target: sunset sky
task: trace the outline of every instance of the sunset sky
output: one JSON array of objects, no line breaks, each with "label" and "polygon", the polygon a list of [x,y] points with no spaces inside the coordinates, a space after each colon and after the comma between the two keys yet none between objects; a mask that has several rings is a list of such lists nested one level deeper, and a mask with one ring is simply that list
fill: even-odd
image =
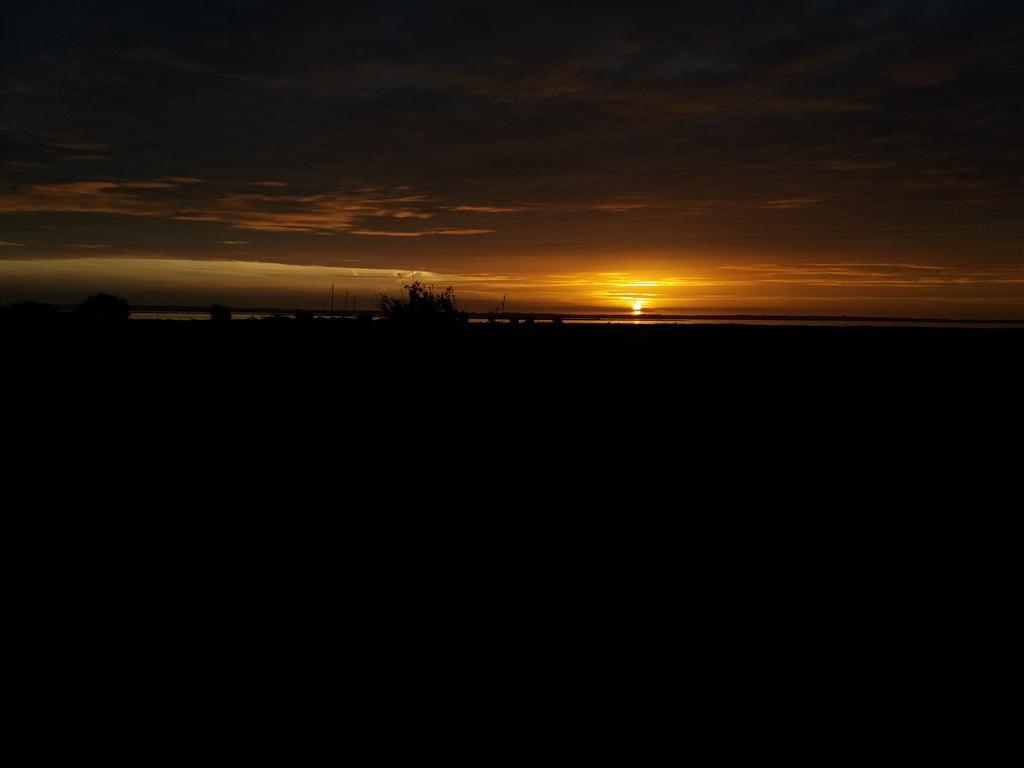
[{"label": "sunset sky", "polygon": [[143,304],[324,307],[332,283],[367,307],[375,291],[395,291],[408,275],[454,288],[466,308],[493,309],[507,292],[509,309],[677,312],[748,312],[1024,318],[1024,5],[1018,0],[888,0],[777,2],[275,2],[59,2],[2,0],[0,24],[0,303],[29,299],[70,303],[101,289]]}]

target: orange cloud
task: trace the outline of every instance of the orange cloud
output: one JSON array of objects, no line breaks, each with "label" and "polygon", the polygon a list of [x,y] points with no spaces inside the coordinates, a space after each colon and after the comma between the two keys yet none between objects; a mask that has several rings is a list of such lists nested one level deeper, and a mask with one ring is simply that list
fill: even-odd
[{"label": "orange cloud", "polygon": [[810,206],[822,202],[822,198],[810,197],[805,198],[798,198],[771,200],[763,203],[758,207],[773,210],[781,210],[796,209]]},{"label": "orange cloud", "polygon": [[[198,198],[194,193],[175,192],[179,187],[201,183],[199,179],[184,177],[169,177],[155,180],[91,180],[33,185],[14,193],[0,195],[0,213],[69,212],[167,218],[185,221],[219,222],[238,229],[279,232],[333,234],[354,229],[358,220],[366,218],[429,219],[435,215],[415,206],[424,199],[419,195],[391,195],[372,190],[361,190],[351,193],[303,195],[228,192]],[[462,234],[456,230],[450,230],[449,234]]]},{"label": "orange cloud", "polygon": [[459,205],[451,208],[450,210],[461,212],[490,213],[496,214],[521,212],[529,210],[526,206],[513,207],[509,206],[504,207],[500,206],[470,205]]},{"label": "orange cloud", "polygon": [[460,236],[489,234],[495,231],[491,229],[445,229],[410,231],[393,231],[360,229],[358,230],[352,230],[351,234],[362,235],[396,237],[419,237],[435,235]]},{"label": "orange cloud", "polygon": [[590,206],[590,210],[596,211],[613,212],[625,212],[646,207],[642,204],[636,203],[602,203]]},{"label": "orange cloud", "polygon": [[432,234],[430,231],[404,231],[366,230],[352,230],[352,234],[370,236],[399,237],[419,237]]}]

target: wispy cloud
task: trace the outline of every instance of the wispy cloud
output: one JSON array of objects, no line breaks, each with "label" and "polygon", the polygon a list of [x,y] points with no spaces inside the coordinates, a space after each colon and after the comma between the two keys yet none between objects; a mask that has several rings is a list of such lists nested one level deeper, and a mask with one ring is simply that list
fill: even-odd
[{"label": "wispy cloud", "polygon": [[[380,218],[426,220],[435,214],[422,208],[423,196],[366,189],[340,193],[303,195],[262,192],[222,192],[200,187],[200,180],[187,177],[166,177],[158,179],[124,180],[88,180],[31,185],[14,193],[0,194],[0,213],[70,212],[164,218],[186,221],[221,223],[237,229],[276,232],[331,234],[355,230],[359,220]],[[480,234],[482,230],[439,229],[425,234]]]},{"label": "wispy cloud", "polygon": [[622,212],[626,212],[646,207],[642,204],[638,203],[624,203],[626,202],[616,203],[601,203],[589,206],[589,209],[593,211],[610,212],[615,213]]},{"label": "wispy cloud", "polygon": [[786,210],[803,208],[821,203],[823,198],[813,197],[806,197],[804,198],[794,198],[770,200],[763,202],[759,207],[771,210]]},{"label": "wispy cloud", "polygon": [[832,287],[884,287],[923,288],[946,285],[987,284],[1024,284],[1024,268],[1002,265],[983,266],[975,265],[954,266],[914,263],[888,263],[872,261],[862,262],[845,261],[828,263],[764,264],[720,265],[717,270],[742,273],[753,284],[772,284]]},{"label": "wispy cloud", "polygon": [[353,235],[395,237],[405,237],[410,238],[436,235],[449,236],[465,236],[489,234],[496,231],[492,229],[437,229],[413,231],[396,231],[364,229],[351,230]]},{"label": "wispy cloud", "polygon": [[105,150],[110,146],[107,142],[70,138],[51,138],[45,142],[50,146],[58,148],[87,152],[95,152]]},{"label": "wispy cloud", "polygon": [[838,171],[873,171],[880,170],[891,167],[893,163],[884,161],[865,161],[843,160],[833,160],[824,164],[826,169]]},{"label": "wispy cloud", "polygon": [[146,47],[130,50],[124,54],[125,58],[137,62],[158,64],[186,72],[199,74],[212,72],[213,68],[195,61],[185,58],[172,51],[166,49],[153,47]]},{"label": "wispy cloud", "polygon": [[499,206],[477,205],[459,205],[450,208],[450,210],[461,212],[478,213],[488,213],[495,214],[524,212],[530,209],[525,206]]},{"label": "wispy cloud", "polygon": [[352,230],[352,234],[356,235],[371,236],[412,238],[434,234],[430,231],[391,231],[383,230],[358,229]]},{"label": "wispy cloud", "polygon": [[117,183],[117,188],[130,189],[171,189],[181,186],[181,183],[167,179],[159,180],[123,181]]},{"label": "wispy cloud", "polygon": [[91,162],[104,161],[109,159],[109,157],[105,155],[87,154],[74,154],[70,155],[62,155],[59,159],[65,162]]}]

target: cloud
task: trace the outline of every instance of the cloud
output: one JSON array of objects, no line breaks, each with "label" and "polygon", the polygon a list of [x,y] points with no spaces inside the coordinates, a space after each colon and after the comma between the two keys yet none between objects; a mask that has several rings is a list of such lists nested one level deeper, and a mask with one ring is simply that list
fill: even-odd
[{"label": "cloud", "polygon": [[826,162],[825,168],[837,171],[874,171],[892,167],[893,163],[886,161],[845,161],[838,160]]},{"label": "cloud", "polygon": [[531,205],[509,206],[463,205],[452,206],[448,209],[456,212],[493,214],[516,213],[531,212],[535,213],[546,212],[577,212],[581,210],[608,212],[624,212],[648,207],[643,203],[612,202],[610,203],[598,203],[581,206],[569,203],[536,203]]},{"label": "cloud", "polygon": [[976,285],[1005,285],[1024,284],[1024,268],[1001,265],[980,266],[976,265],[945,266],[933,264],[844,261],[846,262],[810,262],[790,264],[770,264],[720,265],[716,269],[742,273],[748,276],[750,284],[769,284],[829,287],[862,287],[879,288],[892,287],[925,289],[937,286]]},{"label": "cloud", "polygon": [[626,212],[646,207],[642,204],[638,203],[602,203],[590,206],[590,210],[594,211],[613,212]]},{"label": "cloud", "polygon": [[110,144],[106,142],[93,141],[67,138],[52,139],[47,142],[50,146],[65,149],[77,150],[85,152],[92,152],[105,150],[109,148]]},{"label": "cloud", "polygon": [[426,236],[434,233],[431,231],[394,231],[378,230],[356,229],[351,231],[351,234],[367,236],[394,237],[412,238]]},{"label": "cloud", "polygon": [[81,213],[109,213],[129,215],[157,215],[153,208],[133,196],[119,193],[120,184],[109,181],[77,181],[58,183],[36,184],[12,194],[0,194],[0,213],[76,212]]},{"label": "cloud", "polygon": [[181,186],[180,183],[168,180],[155,180],[153,181],[128,181],[118,182],[117,187],[125,189],[168,189]]},{"label": "cloud", "polygon": [[0,247],[25,247],[26,244],[17,242],[9,241],[0,241]]},{"label": "cloud", "polygon": [[109,156],[103,155],[62,155],[59,159],[65,162],[84,162],[105,161],[110,159]]},{"label": "cloud", "polygon": [[357,235],[395,237],[421,237],[434,235],[451,236],[467,236],[489,234],[496,231],[492,229],[438,229],[415,231],[394,231],[378,230],[356,229],[350,233]]},{"label": "cloud", "polygon": [[458,212],[483,213],[497,214],[506,213],[513,213],[522,212],[530,210],[528,206],[497,206],[475,205],[457,205],[449,209]]},{"label": "cloud", "polygon": [[762,203],[759,207],[772,210],[783,210],[798,209],[818,204],[823,201],[821,198],[811,197],[805,198],[795,198],[771,200]]},{"label": "cloud", "polygon": [[213,68],[204,64],[184,58],[173,52],[162,48],[146,47],[129,50],[123,56],[134,62],[154,63],[195,74],[212,73]]},{"label": "cloud", "polygon": [[[391,194],[367,189],[346,193],[300,195],[239,192],[202,192],[179,189],[185,180],[89,180],[32,185],[15,193],[0,195],[0,213],[68,212],[166,218],[184,221],[220,223],[238,229],[273,232],[333,234],[354,229],[359,220],[377,218],[427,220],[435,214],[415,207],[423,201],[423,196],[411,194]],[[447,230],[448,234],[460,234],[459,230]]]},{"label": "cloud", "polygon": [[197,221],[219,221],[235,228],[262,231],[327,234],[333,234],[354,229],[358,220],[367,218],[424,219],[430,218],[432,214],[410,207],[422,199],[417,196],[402,195],[394,196],[364,191],[347,194],[279,195],[232,193],[220,195],[211,200],[206,212],[177,215],[173,218]]}]

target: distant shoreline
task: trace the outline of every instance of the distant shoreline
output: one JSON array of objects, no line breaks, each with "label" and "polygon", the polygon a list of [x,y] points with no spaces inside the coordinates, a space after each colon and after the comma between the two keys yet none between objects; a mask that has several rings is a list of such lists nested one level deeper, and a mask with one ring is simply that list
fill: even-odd
[{"label": "distant shoreline", "polygon": [[[527,321],[551,322],[557,320],[567,323],[666,324],[736,323],[789,325],[802,323],[821,324],[836,324],[915,325],[934,326],[951,325],[1024,327],[1024,318],[996,319],[964,318],[908,317],[876,315],[858,315],[718,313],[708,314],[678,313],[551,312],[467,312],[466,316],[472,321],[520,322]],[[305,314],[324,319],[353,319],[360,316],[383,317],[378,310],[319,310],[300,308],[266,307],[227,307],[236,320]],[[210,306],[166,305],[136,305],[131,307],[132,320],[151,320],[206,319],[210,312]],[[58,312],[72,312],[77,306],[71,304],[50,304]],[[173,317],[146,317],[146,315],[170,315]]]},{"label": "distant shoreline", "polygon": [[[467,312],[471,320],[525,320],[550,321],[558,318],[567,322],[592,321],[631,322],[714,321],[737,322],[808,322],[930,324],[1024,325],[1024,318],[1004,319],[905,317],[864,315],[772,314],[712,314],[608,313],[504,312],[506,313]],[[361,314],[380,315],[376,310],[339,310],[335,311],[272,307],[228,307],[240,320],[247,315],[290,315],[307,312],[317,317],[353,318]],[[132,313],[172,313],[205,315],[209,313],[209,307],[170,305],[140,305],[132,307]],[[74,309],[73,305],[57,305],[60,310]]]}]

